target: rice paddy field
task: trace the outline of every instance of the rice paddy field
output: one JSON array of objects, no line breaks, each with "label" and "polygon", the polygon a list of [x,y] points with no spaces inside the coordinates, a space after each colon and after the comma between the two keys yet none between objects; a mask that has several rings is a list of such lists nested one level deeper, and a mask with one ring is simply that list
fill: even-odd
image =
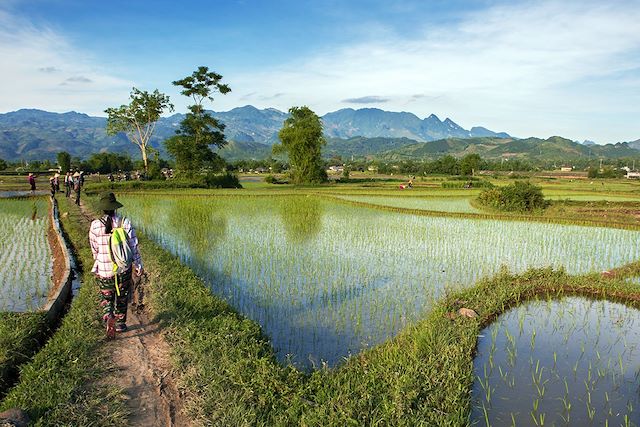
[{"label": "rice paddy field", "polygon": [[[281,362],[308,369],[325,365],[336,366],[346,357],[386,340],[425,315],[434,302],[449,290],[472,286],[480,278],[495,275],[503,265],[515,273],[531,268],[552,266],[576,274],[605,270],[637,260],[639,231],[542,223],[418,216],[350,205],[311,195],[259,197],[219,197],[183,195],[122,195],[123,211],[142,230],[190,266],[209,286],[213,293],[222,297],[243,314],[259,323],[271,341]],[[400,200],[375,197],[378,202],[397,204],[416,202],[413,197]],[[465,204],[459,200],[429,200],[444,210],[449,202]],[[357,200],[371,200],[365,194]]]},{"label": "rice paddy field", "polygon": [[480,425],[548,425],[605,426],[636,425],[640,408],[640,311],[617,303],[572,297],[560,300],[534,301],[506,312],[480,333],[474,368],[476,379],[472,396],[472,421]]},{"label": "rice paddy field", "polygon": [[[204,425],[640,425],[640,336],[637,331],[640,318],[640,248],[640,205],[636,204],[637,184],[625,182],[570,183],[551,180],[542,190],[555,201],[544,213],[509,215],[485,211],[473,201],[479,191],[416,185],[412,191],[399,191],[396,183],[349,184],[302,188],[253,182],[243,190],[167,189],[115,192],[141,236],[143,257],[149,274],[148,306],[165,331],[189,416]],[[21,237],[6,234],[0,241],[14,244],[0,248],[0,258],[11,252],[13,259],[36,258],[46,251],[46,199],[0,199],[0,232],[18,229]],[[90,266],[85,229],[77,220],[83,216],[65,199],[67,215],[62,217]],[[13,264],[0,270],[3,294],[27,294],[15,278],[29,274]],[[31,253],[15,244],[40,220],[44,249]],[[16,401],[14,397],[35,387],[21,381],[7,402],[31,402],[28,393]],[[51,265],[33,263],[34,283],[51,274]],[[91,319],[94,290],[85,288],[86,306],[80,310]],[[459,314],[460,307],[474,308],[479,316],[471,320]],[[79,356],[53,358],[74,369]],[[47,361],[32,378],[46,378]],[[87,331],[97,343],[99,331],[89,324]],[[66,338],[77,339],[74,326]],[[40,287],[33,295],[42,294],[48,287]]]},{"label": "rice paddy field", "polygon": [[431,211],[469,213],[478,213],[481,211],[472,206],[469,197],[464,197],[460,198],[450,197],[445,198],[441,197],[422,197],[418,196],[410,197],[368,196],[338,195],[337,197],[344,200],[377,205],[408,209]]},{"label": "rice paddy field", "polygon": [[0,312],[13,312],[32,311],[37,309],[45,303],[51,285],[52,261],[51,249],[47,240],[47,229],[49,225],[48,208],[47,198],[0,198]]}]

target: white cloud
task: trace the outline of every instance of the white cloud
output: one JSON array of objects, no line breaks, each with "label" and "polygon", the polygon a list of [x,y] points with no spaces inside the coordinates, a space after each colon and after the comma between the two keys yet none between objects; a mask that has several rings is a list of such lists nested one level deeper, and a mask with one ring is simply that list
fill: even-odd
[{"label": "white cloud", "polygon": [[88,53],[76,48],[57,32],[47,28],[36,27],[30,23],[5,11],[0,10],[0,56],[4,65],[0,68],[0,111],[6,112],[22,108],[39,108],[59,112],[74,110],[92,114],[104,115],[103,111],[106,107],[126,102],[132,83],[112,75],[107,71]]},{"label": "white cloud", "polygon": [[[275,105],[261,105],[261,99],[246,97],[258,106],[273,106],[285,110],[293,105],[308,105],[320,114],[342,107],[339,100],[365,97],[374,92],[387,101],[383,108],[396,110],[409,109],[422,117],[434,113],[444,117],[449,116],[464,126],[482,125],[522,136],[562,134],[575,139],[593,138],[606,142],[640,137],[640,119],[612,129],[601,121],[588,119],[595,114],[610,116],[614,113],[640,116],[640,106],[637,63],[640,56],[640,1],[620,2],[576,2],[566,1],[526,2],[515,5],[500,5],[464,16],[456,25],[424,28],[421,37],[408,39],[386,33],[384,37],[315,54],[267,71],[237,76],[230,81],[233,88],[240,88],[238,95],[254,92],[264,94],[270,90],[288,94],[272,101]],[[215,101],[232,105],[235,96]],[[415,93],[426,93],[427,97],[415,97]],[[616,76],[628,74],[624,79]]]}]

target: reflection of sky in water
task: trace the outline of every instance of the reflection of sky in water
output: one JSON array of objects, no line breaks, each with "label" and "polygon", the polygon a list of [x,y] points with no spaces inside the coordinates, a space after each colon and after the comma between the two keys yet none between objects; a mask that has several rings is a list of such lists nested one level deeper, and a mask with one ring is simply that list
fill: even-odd
[{"label": "reflection of sky in water", "polygon": [[570,273],[606,269],[637,259],[636,232],[600,228],[572,227],[556,225],[424,217],[360,208],[308,197],[268,198],[177,198],[165,200],[158,197],[122,196],[126,211],[140,227],[186,262],[211,285],[212,291],[222,296],[241,312],[261,324],[282,359],[289,353],[299,364],[306,365],[324,360],[334,365],[345,356],[382,341],[422,315],[432,298],[439,296],[446,285],[471,285],[480,277],[494,274],[503,264],[518,272],[533,266],[566,265]]},{"label": "reflection of sky in water", "polygon": [[[483,404],[492,425],[511,425],[513,417],[518,425],[534,425],[532,414],[539,418],[543,413],[545,425],[565,425],[568,416],[570,425],[605,425],[605,419],[611,425],[624,425],[626,415],[635,425],[640,419],[640,392],[638,378],[640,374],[640,311],[623,305],[606,301],[592,301],[582,298],[567,298],[560,301],[533,302],[507,312],[481,332],[474,367],[474,374],[481,379],[474,383],[472,401],[472,419],[484,425],[485,419]],[[534,402],[538,398],[538,409],[534,412]],[[487,399],[487,383],[492,395]],[[566,403],[571,403],[571,409],[566,411]],[[591,409],[593,418],[588,417]]]}]

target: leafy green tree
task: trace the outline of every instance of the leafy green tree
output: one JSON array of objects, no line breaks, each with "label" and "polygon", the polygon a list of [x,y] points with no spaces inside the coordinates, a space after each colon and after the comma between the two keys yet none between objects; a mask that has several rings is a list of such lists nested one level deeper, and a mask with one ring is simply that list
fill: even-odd
[{"label": "leafy green tree", "polygon": [[219,156],[211,151],[211,145],[221,148],[227,144],[224,135],[224,125],[205,110],[203,104],[205,100],[213,101],[213,93],[227,94],[231,91],[228,85],[221,83],[222,75],[209,71],[208,67],[200,66],[192,75],[173,82],[173,85],[183,87],[181,94],[192,98],[195,104],[188,106],[189,111],[177,131],[177,135],[165,141],[165,145],[169,153],[176,161],[176,168],[184,173],[190,174],[207,166],[214,169],[220,166]]},{"label": "leafy green tree", "polygon": [[121,171],[130,171],[133,167],[133,163],[130,157],[126,154],[110,153],[93,153],[87,161],[82,163],[80,167],[86,171],[103,173],[103,174]]},{"label": "leafy green tree", "polygon": [[145,172],[148,172],[147,146],[155,128],[155,126],[161,115],[166,110],[173,111],[173,106],[170,102],[168,96],[156,90],[152,93],[145,91],[141,91],[134,87],[130,95],[130,103],[116,108],[108,108],[104,111],[108,114],[107,123],[107,134],[114,135],[120,132],[124,132],[132,143],[136,145],[140,148],[144,165]]},{"label": "leafy green tree", "polygon": [[468,154],[461,159],[460,164],[460,172],[462,175],[473,176],[475,172],[481,168],[482,162],[481,157],[477,154]]},{"label": "leafy green tree", "polygon": [[291,167],[291,179],[294,184],[323,182],[327,180],[327,176],[321,156],[321,147],[326,144],[323,134],[320,118],[306,106],[292,107],[289,111],[290,117],[285,120],[283,127],[279,132],[280,143],[273,146],[274,153],[287,152]]},{"label": "leafy green tree", "polygon": [[67,152],[64,151],[57,153],[57,162],[61,169],[61,173],[65,174],[67,172],[71,169],[71,155]]},{"label": "leafy green tree", "polygon": [[4,159],[0,159],[0,170],[4,170],[7,169],[8,165],[6,161]]}]

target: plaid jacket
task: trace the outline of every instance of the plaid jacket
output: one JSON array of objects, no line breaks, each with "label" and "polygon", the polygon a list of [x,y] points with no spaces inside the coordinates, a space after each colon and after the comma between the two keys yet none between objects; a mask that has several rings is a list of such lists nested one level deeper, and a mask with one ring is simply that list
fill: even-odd
[{"label": "plaid jacket", "polygon": [[[100,219],[96,219],[91,224],[89,234],[89,241],[95,262],[94,263],[91,271],[101,278],[111,278],[114,276],[112,263],[109,256],[109,235],[105,231],[105,226]],[[125,217],[122,226],[128,235],[130,244],[133,254],[133,265],[138,269],[142,268],[142,263],[140,254],[138,248],[138,240],[129,219]],[[116,214],[113,221],[114,227],[120,224],[121,218]]]}]

